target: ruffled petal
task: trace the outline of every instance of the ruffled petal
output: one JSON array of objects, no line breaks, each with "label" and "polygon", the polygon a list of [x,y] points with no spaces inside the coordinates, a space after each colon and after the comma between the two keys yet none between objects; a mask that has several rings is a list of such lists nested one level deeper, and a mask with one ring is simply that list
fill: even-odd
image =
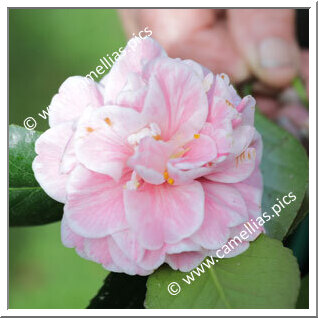
[{"label": "ruffled petal", "polygon": [[40,185],[49,196],[58,201],[64,203],[66,202],[66,185],[69,175],[61,170],[61,164],[65,151],[73,135],[72,122],[62,124],[58,125],[44,132],[37,140],[35,144],[35,149],[37,156],[32,163],[32,167],[36,179]]},{"label": "ruffled petal", "polygon": [[131,260],[135,262],[140,262],[143,257],[145,253],[145,249],[141,247],[139,243],[136,238],[136,235],[130,230],[129,229],[115,233],[111,236],[117,245],[126,256],[127,257]]},{"label": "ruffled petal", "polygon": [[[140,128],[141,122],[138,113],[131,109],[116,107],[106,106],[99,112],[92,112],[89,110],[85,113],[79,122],[75,138],[75,148],[77,157],[80,162],[85,165],[88,169],[111,176],[117,182],[120,178],[128,158],[133,154],[133,148],[128,144],[126,136],[130,132]],[[131,114],[131,118],[127,122],[125,121]],[[125,129],[125,123],[128,123]]]},{"label": "ruffled petal", "polygon": [[250,177],[241,182],[236,183],[232,185],[241,193],[241,194],[246,204],[250,218],[254,218],[254,220],[261,215],[261,203],[263,191],[262,176],[260,171],[257,166]]},{"label": "ruffled petal", "polygon": [[167,162],[169,158],[172,154],[175,148],[174,144],[161,141],[158,141],[151,137],[144,137],[140,142],[138,147],[135,152],[133,156],[129,158],[127,164],[138,173],[139,176],[149,183],[158,185],[165,182],[164,173],[166,169]]},{"label": "ruffled petal", "polygon": [[87,78],[79,76],[74,76],[68,78],[61,86],[58,93],[53,98],[49,107],[49,123],[51,127],[55,126],[61,123],[78,119],[84,110],[87,106],[94,107],[98,107],[103,105],[103,98],[98,88],[98,84],[91,80]]},{"label": "ruffled petal", "polygon": [[187,272],[193,269],[201,263],[204,259],[207,253],[203,252],[182,252],[184,253],[174,254],[167,254],[166,259],[166,263],[167,263],[175,270],[179,270],[183,272]]},{"label": "ruffled petal", "polygon": [[163,140],[167,141],[172,139],[185,142],[191,140],[194,134],[198,132],[202,127],[206,119],[208,108],[206,95],[204,91],[201,79],[193,73],[189,67],[177,61],[167,58],[160,58],[154,63],[148,85],[149,85],[144,107],[143,113],[150,122],[154,122],[158,124],[162,132],[161,136]]},{"label": "ruffled petal", "polygon": [[70,227],[68,226],[67,221],[65,217],[63,217],[61,223],[61,240],[64,246],[65,246],[69,248],[76,248],[77,253],[83,257],[84,257],[85,253],[84,252],[84,237],[81,236],[72,231]]},{"label": "ruffled petal", "polygon": [[123,270],[126,274],[133,275],[140,275],[144,276],[148,275],[152,273],[154,269],[148,270],[145,269],[141,267],[135,262],[127,257],[121,250],[112,238],[109,241],[109,248],[110,254],[116,265],[123,269]]},{"label": "ruffled petal", "polygon": [[236,157],[233,155],[228,156],[226,160],[217,165],[213,171],[210,175],[205,176],[208,180],[225,183],[234,183],[242,181],[249,177],[253,171],[255,166],[256,158],[256,150],[253,148],[248,148],[243,152],[242,152],[240,156]]},{"label": "ruffled petal", "polygon": [[124,269],[114,263],[109,250],[109,243],[112,237],[108,236],[103,238],[97,239],[85,239],[84,248],[85,248],[85,252],[89,259],[97,263],[99,263],[103,265],[103,267],[110,271],[117,272],[122,272],[125,270]]},{"label": "ruffled petal", "polygon": [[216,144],[213,139],[205,135],[196,135],[198,139],[195,139],[188,143],[184,146],[185,150],[185,154],[181,157],[173,160],[174,162],[174,166],[179,169],[186,170],[200,167],[214,160],[217,155],[217,151]]},{"label": "ruffled petal", "polygon": [[127,228],[127,224],[125,220],[123,197],[123,185],[127,178],[122,180],[122,183],[117,183],[109,176],[93,172],[87,169],[83,165],[78,165],[72,173],[68,185],[68,199],[64,209],[65,216],[72,230],[82,236],[92,238],[100,238],[120,230]]},{"label": "ruffled petal", "polygon": [[158,57],[166,56],[165,52],[162,48],[157,42],[150,38],[144,39],[139,42],[135,39],[132,39],[128,42],[126,47],[120,57],[113,66],[111,70],[108,75],[101,80],[101,83],[105,86],[105,90],[104,94],[105,102],[115,103],[117,97],[119,93],[123,88],[127,82],[128,74],[133,73],[140,74],[144,65],[148,62]]},{"label": "ruffled petal", "polygon": [[204,220],[200,229],[190,238],[195,242],[204,248],[209,250],[218,248],[225,244],[229,237],[230,233],[229,228],[236,226],[248,220],[248,212],[244,200],[238,191],[231,185],[215,183],[207,181],[208,182],[201,182],[205,193],[205,213]]},{"label": "ruffled petal", "polygon": [[164,243],[173,244],[193,234],[202,224],[204,213],[204,193],[201,184],[195,180],[192,184],[177,186],[172,186],[166,183],[158,186],[145,183],[136,190],[124,190],[124,200],[127,220],[132,229],[136,234],[141,245],[145,248],[153,250],[161,248]]},{"label": "ruffled petal", "polygon": [[247,149],[250,145],[254,137],[255,133],[255,128],[251,126],[244,126],[244,125],[236,128],[233,132],[233,144],[231,152],[235,154],[235,155],[239,155]]}]

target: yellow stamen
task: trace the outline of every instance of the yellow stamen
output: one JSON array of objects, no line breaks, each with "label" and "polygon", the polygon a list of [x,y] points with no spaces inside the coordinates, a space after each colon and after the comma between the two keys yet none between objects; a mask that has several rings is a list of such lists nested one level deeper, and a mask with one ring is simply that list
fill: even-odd
[{"label": "yellow stamen", "polygon": [[165,180],[168,180],[169,179],[169,175],[167,171],[165,171],[163,175]]},{"label": "yellow stamen", "polygon": [[103,120],[110,126],[112,125],[112,122],[111,121],[108,117]]},{"label": "yellow stamen", "polygon": [[234,108],[234,106],[230,101],[226,99],[226,104],[231,107]]},{"label": "yellow stamen", "polygon": [[200,138],[200,134],[194,134],[194,138],[196,139]]},{"label": "yellow stamen", "polygon": [[170,156],[171,159],[179,158],[183,156],[186,152],[190,150],[190,146],[189,148],[187,148],[178,152],[179,153],[176,153]]},{"label": "yellow stamen", "polygon": [[171,185],[175,184],[174,183],[174,179],[170,178],[166,181]]},{"label": "yellow stamen", "polygon": [[159,140],[161,140],[161,136],[160,135],[157,135],[153,136],[154,139],[158,141]]},{"label": "yellow stamen", "polygon": [[248,159],[251,159],[251,155],[252,154],[248,153]]},{"label": "yellow stamen", "polygon": [[94,129],[90,127],[86,127],[87,132],[93,132],[94,130]]},{"label": "yellow stamen", "polygon": [[221,75],[221,78],[224,79],[226,77],[223,75]]}]

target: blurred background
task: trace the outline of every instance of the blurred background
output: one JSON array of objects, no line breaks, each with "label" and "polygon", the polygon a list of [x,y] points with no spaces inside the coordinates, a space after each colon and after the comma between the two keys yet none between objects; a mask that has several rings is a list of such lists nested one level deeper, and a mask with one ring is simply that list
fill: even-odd
[{"label": "blurred background", "polygon": [[[9,9],[9,96],[10,100],[9,122],[22,126],[25,118],[30,116],[38,118],[36,130],[43,131],[48,128],[47,120],[42,119],[37,115],[50,104],[51,99],[65,79],[73,75],[86,75],[100,64],[99,59],[118,50],[118,48],[126,45],[127,40],[126,36],[131,37],[133,28],[123,12],[122,17],[125,21],[125,32],[116,10],[108,9]],[[24,308],[85,308],[101,286],[107,272],[99,265],[80,258],[73,249],[68,249],[63,246],[60,239],[60,222],[43,226],[10,228],[9,241],[9,308],[13,309]],[[284,243],[292,248],[299,261],[303,276],[308,273],[308,216],[303,222],[297,232]],[[300,45],[308,49],[308,10],[297,10],[297,38]],[[270,99],[276,98],[277,92],[269,92]]]}]

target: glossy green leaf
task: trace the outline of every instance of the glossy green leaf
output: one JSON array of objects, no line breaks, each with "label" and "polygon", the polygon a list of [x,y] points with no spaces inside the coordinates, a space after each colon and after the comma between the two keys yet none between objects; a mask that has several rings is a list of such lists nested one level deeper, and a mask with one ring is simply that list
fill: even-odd
[{"label": "glossy green leaf", "polygon": [[309,193],[307,189],[302,204],[297,214],[297,215],[288,231],[287,236],[293,233],[301,222],[302,222],[309,212]]},{"label": "glossy green leaf", "polygon": [[105,280],[103,285],[96,296],[92,300],[87,308],[92,309],[142,309],[145,297],[146,289],[147,276],[137,276],[139,275],[132,276],[120,273],[110,273]]},{"label": "glossy green leaf", "polygon": [[[242,309],[251,308],[294,308],[297,298],[300,285],[300,275],[297,262],[291,251],[283,246],[280,241],[261,235],[256,241],[252,242],[250,248],[245,252],[233,258],[213,260],[216,262],[214,266],[210,264],[210,269],[203,265],[200,267],[203,272],[195,271],[201,275],[197,276],[194,272],[186,273],[172,270],[169,266],[164,266],[150,276],[147,282],[147,291],[145,304],[146,308],[195,308],[199,309],[210,308],[238,308]],[[168,287],[171,282],[178,283],[181,289],[177,295],[171,295],[168,291]],[[173,291],[178,291],[177,287],[173,286]]]},{"label": "glossy green leaf", "polygon": [[[293,222],[302,203],[308,184],[308,158],[304,149],[297,139],[258,113],[255,115],[255,126],[262,136],[263,142],[263,155],[261,165],[261,170],[263,175],[264,191],[262,202],[262,211],[267,212],[272,216],[271,220],[265,224],[267,234],[271,237],[282,240],[288,232]],[[279,204],[278,200],[282,202],[282,198],[291,192],[296,196],[296,200],[287,205],[283,203],[279,218],[272,209],[274,204]],[[278,206],[275,210],[278,211]]]},{"label": "glossy green leaf", "polygon": [[35,179],[32,167],[32,162],[36,155],[34,149],[34,143],[41,133],[34,131],[30,131],[22,127],[10,125],[9,130],[9,222],[10,226],[21,226],[45,224],[62,219],[63,205],[52,199],[44,192]]}]

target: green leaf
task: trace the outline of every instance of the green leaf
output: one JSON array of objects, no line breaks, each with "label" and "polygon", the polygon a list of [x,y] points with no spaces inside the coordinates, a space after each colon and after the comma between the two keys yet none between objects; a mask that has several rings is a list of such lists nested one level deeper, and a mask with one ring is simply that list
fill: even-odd
[{"label": "green leaf", "polygon": [[110,273],[105,280],[104,284],[95,297],[91,301],[87,308],[92,309],[142,309],[145,297],[146,292],[146,288],[147,276],[132,276],[124,274],[118,273]]},{"label": "green leaf", "polygon": [[288,236],[293,233],[301,222],[302,222],[309,212],[309,195],[308,188],[306,192],[301,206],[298,212],[296,217],[293,222],[286,236]]},{"label": "green leaf", "polygon": [[[250,248],[245,252],[233,258],[215,260],[215,265],[210,264],[210,269],[203,265],[200,267],[203,273],[198,276],[191,272],[193,276],[189,273],[184,273],[172,270],[168,265],[162,267],[148,278],[145,304],[146,308],[195,308],[199,309],[210,308],[238,308],[242,309],[251,308],[294,308],[297,298],[300,285],[300,275],[297,262],[291,251],[283,246],[280,241],[261,235],[256,241],[252,242]],[[166,288],[172,281],[180,285],[181,291],[176,295],[171,295]],[[190,277],[194,277],[192,283]]]},{"label": "green leaf", "polygon": [[[264,191],[262,202],[262,212],[268,212],[272,217],[270,221],[265,223],[267,234],[271,237],[282,240],[286,235],[292,224],[302,203],[308,184],[308,158],[304,149],[297,139],[258,113],[255,114],[255,126],[262,136],[263,140],[263,155],[261,165],[261,169],[263,177]],[[272,209],[273,205],[278,203],[277,199],[282,200],[282,198],[291,192],[296,196],[296,200],[282,208],[279,217],[275,215]]]},{"label": "green leaf", "polygon": [[52,199],[44,192],[35,179],[32,167],[32,162],[35,157],[34,143],[41,133],[34,131],[30,131],[22,127],[14,125],[10,125],[9,130],[9,222],[10,226],[23,226],[44,224],[59,220],[61,219],[63,211],[63,205]]},{"label": "green leaf", "polygon": [[309,275],[306,275],[306,276],[302,278],[301,283],[300,291],[299,294],[296,306],[297,309],[309,309]]}]

